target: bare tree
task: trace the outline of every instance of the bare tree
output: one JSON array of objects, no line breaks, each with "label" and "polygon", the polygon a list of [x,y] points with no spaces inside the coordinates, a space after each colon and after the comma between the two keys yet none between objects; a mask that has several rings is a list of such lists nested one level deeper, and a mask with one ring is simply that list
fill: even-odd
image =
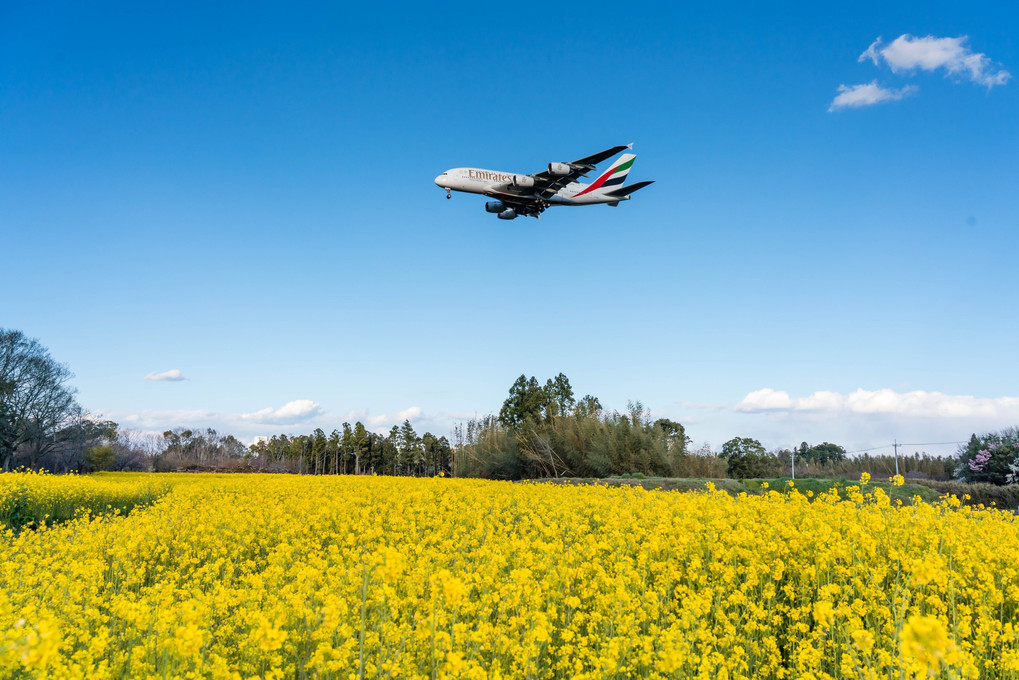
[{"label": "bare tree", "polygon": [[29,446],[34,460],[59,444],[59,434],[81,410],[75,399],[75,390],[67,384],[73,376],[67,366],[56,362],[38,341],[27,337],[20,331],[0,329],[0,463],[4,470],[9,470],[13,455],[21,446]]}]

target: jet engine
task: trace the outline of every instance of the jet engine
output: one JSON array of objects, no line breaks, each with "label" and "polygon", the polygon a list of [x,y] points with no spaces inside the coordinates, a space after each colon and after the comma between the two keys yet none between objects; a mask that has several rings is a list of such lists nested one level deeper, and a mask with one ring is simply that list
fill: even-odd
[{"label": "jet engine", "polygon": [[498,214],[499,219],[507,220],[511,220],[516,218],[518,213],[513,209],[506,209]]},{"label": "jet engine", "polygon": [[548,168],[549,173],[556,175],[562,176],[567,175],[572,171],[569,165],[564,163],[554,163],[549,163]]},{"label": "jet engine", "polygon": [[532,176],[526,175],[514,175],[512,182],[514,186],[525,188],[529,188],[534,186],[534,180]]},{"label": "jet engine", "polygon": [[485,210],[490,213],[499,213],[503,212],[506,208],[505,204],[500,201],[496,200],[494,201],[490,201],[485,203]]}]

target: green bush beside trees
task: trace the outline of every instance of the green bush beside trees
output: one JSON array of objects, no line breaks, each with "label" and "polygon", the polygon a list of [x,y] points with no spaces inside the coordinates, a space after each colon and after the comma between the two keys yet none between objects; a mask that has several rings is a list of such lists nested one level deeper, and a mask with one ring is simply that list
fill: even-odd
[{"label": "green bush beside trees", "polygon": [[541,385],[535,377],[520,376],[513,384],[497,418],[491,416],[470,421],[454,430],[454,448],[457,453],[454,474],[499,479],[526,479],[548,477],[603,477],[637,473],[650,476],[674,476],[682,471],[689,441],[681,424],[664,418],[654,420],[640,402],[629,403],[626,413],[605,411],[597,398],[589,395],[577,400],[567,377],[561,373]]}]

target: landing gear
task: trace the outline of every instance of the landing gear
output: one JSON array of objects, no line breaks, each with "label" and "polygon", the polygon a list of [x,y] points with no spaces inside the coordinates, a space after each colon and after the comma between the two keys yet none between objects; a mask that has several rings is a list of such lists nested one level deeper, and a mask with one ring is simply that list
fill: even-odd
[{"label": "landing gear", "polygon": [[447,199],[451,199],[451,190],[449,189],[447,189],[447,193],[446,197]]}]

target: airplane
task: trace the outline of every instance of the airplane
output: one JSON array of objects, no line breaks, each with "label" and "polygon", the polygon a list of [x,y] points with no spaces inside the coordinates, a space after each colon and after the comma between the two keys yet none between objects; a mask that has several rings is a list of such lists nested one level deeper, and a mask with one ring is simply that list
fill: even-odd
[{"label": "airplane", "polygon": [[654,182],[643,181],[627,186],[622,185],[636,157],[628,153],[622,155],[592,183],[586,184],[576,181],[596,169],[597,164],[625,150],[633,148],[633,143],[619,146],[567,163],[551,162],[542,172],[526,175],[464,167],[450,169],[435,178],[435,184],[446,190],[446,199],[451,198],[451,191],[481,194],[497,199],[485,203],[485,211],[497,214],[499,219],[511,220],[519,216],[532,216],[536,218],[550,206],[570,206],[604,204],[615,207],[622,201],[630,199],[632,193]]}]

